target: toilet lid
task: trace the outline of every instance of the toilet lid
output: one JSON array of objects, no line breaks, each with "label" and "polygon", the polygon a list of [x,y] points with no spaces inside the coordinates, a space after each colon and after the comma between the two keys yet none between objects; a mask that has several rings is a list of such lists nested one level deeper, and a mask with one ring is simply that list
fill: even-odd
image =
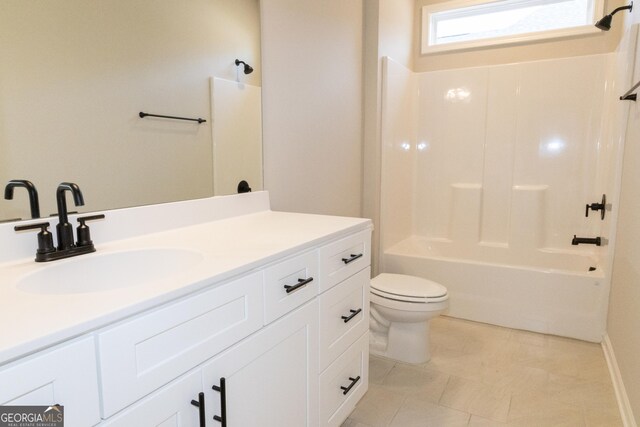
[{"label": "toilet lid", "polygon": [[396,299],[414,302],[432,302],[441,301],[447,298],[447,289],[441,284],[425,279],[413,276],[397,274],[383,273],[371,280],[371,292],[384,298]]}]

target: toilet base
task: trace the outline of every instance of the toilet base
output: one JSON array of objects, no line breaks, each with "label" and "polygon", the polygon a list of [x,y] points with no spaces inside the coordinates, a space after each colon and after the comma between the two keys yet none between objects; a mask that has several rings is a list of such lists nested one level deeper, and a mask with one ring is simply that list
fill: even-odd
[{"label": "toilet base", "polygon": [[376,355],[396,360],[401,362],[413,364],[419,364],[428,362],[431,358],[429,342],[429,321],[424,321],[415,323],[403,322],[392,322],[389,326],[387,334],[380,335],[372,331],[371,338],[370,353]]}]

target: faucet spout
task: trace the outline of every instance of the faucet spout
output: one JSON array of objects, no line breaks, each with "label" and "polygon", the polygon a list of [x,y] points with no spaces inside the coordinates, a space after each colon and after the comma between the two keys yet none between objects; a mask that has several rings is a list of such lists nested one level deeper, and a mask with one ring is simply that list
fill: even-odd
[{"label": "faucet spout", "polygon": [[[57,246],[54,247],[52,235],[47,229],[50,223],[45,222],[14,227],[15,231],[40,230],[38,234],[38,247],[35,258],[35,262],[46,262],[96,252],[95,246],[91,239],[89,228],[85,222],[106,218],[104,214],[86,216],[77,218],[78,223],[77,234],[78,240],[74,244],[74,233],[72,225],[69,223],[66,199],[66,191],[71,192],[75,205],[84,206],[84,199],[79,187],[74,183],[64,182],[58,185],[56,192],[59,222],[56,226],[57,238]],[[5,188],[5,197],[10,198],[13,194],[13,187],[19,184],[12,185]]]},{"label": "faucet spout", "polygon": [[601,237],[589,238],[577,237],[575,234],[572,240],[572,245],[587,244],[593,244],[597,246],[601,246],[602,244],[602,239]]},{"label": "faucet spout", "polygon": [[40,218],[40,213],[39,204],[38,193],[34,184],[27,180],[10,180],[5,187],[4,196],[5,200],[12,200],[14,193],[14,187],[22,187],[26,189],[28,193],[29,197],[31,216],[31,218]]},{"label": "faucet spout", "polygon": [[58,250],[65,250],[74,247],[73,228],[68,221],[68,214],[66,200],[66,191],[71,192],[76,206],[84,206],[84,199],[81,191],[77,184],[73,183],[63,182],[58,187],[56,193],[59,222],[56,227],[58,239]]}]

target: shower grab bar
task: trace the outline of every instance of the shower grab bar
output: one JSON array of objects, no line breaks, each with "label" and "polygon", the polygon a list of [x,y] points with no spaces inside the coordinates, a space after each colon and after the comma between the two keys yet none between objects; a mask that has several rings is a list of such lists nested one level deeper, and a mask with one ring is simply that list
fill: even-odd
[{"label": "shower grab bar", "polygon": [[639,86],[640,88],[640,81],[638,81],[635,85],[619,98],[621,100],[629,100],[636,101],[637,99],[637,94],[633,93]]},{"label": "shower grab bar", "polygon": [[143,112],[139,112],[139,116],[140,118],[149,117],[154,117],[172,119],[190,121],[195,121],[199,123],[200,124],[206,122],[206,120],[201,118],[189,118],[173,116],[161,115],[147,113]]}]

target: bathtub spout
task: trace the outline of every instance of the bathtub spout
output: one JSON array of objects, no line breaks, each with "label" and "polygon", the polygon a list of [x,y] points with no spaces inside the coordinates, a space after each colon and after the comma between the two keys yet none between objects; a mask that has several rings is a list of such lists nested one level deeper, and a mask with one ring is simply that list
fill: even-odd
[{"label": "bathtub spout", "polygon": [[594,244],[597,246],[601,246],[601,237],[591,238],[576,237],[576,235],[575,234],[572,240],[572,245],[587,244]]}]

